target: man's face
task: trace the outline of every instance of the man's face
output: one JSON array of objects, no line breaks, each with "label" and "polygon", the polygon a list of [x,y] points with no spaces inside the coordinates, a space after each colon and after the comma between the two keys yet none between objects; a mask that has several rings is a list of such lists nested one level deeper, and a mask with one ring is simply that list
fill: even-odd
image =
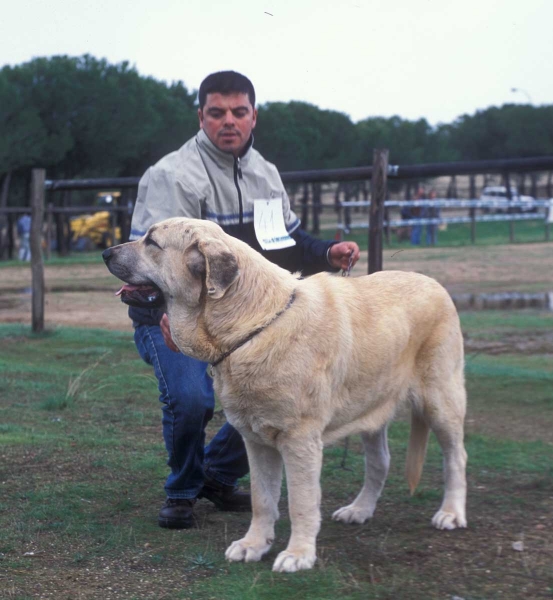
[{"label": "man's face", "polygon": [[231,153],[238,157],[247,143],[256,124],[257,110],[251,105],[248,94],[242,93],[233,93],[226,95],[218,93],[209,93],[203,108],[198,110],[200,126],[214,145],[222,151]]}]

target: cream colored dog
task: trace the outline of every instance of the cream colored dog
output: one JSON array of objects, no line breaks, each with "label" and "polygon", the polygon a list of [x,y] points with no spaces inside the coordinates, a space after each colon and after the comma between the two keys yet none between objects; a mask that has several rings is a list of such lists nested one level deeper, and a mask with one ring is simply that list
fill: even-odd
[{"label": "cream colored dog", "polygon": [[466,527],[466,454],[463,443],[465,404],[463,342],[457,312],[448,294],[436,281],[417,273],[383,272],[364,277],[344,278],[323,273],[302,280],[266,260],[244,243],[227,235],[213,222],[174,217],[153,226],[142,239],[108,249],[103,255],[111,272],[129,284],[122,289],[123,300],[132,304],[165,303],[173,339],[183,353],[213,364],[215,388],[229,421],[245,439],[251,473],[253,519],[245,537],[232,543],[225,553],[229,561],[258,561],[272,546],[284,465],[286,472],[292,533],[287,548],[278,555],[272,570],[292,572],[313,567],[316,559],[316,537],[320,527],[320,477],[323,446],[353,434],[361,434],[365,452],[365,482],[354,502],[334,512],[333,519],[347,523],[362,523],[372,516],[384,485],[390,461],[386,429],[401,403],[411,405],[412,423],[406,470],[409,486],[413,492],[420,479],[430,428],[436,434],[444,455],[445,493],[442,505],[431,521],[439,530]]}]

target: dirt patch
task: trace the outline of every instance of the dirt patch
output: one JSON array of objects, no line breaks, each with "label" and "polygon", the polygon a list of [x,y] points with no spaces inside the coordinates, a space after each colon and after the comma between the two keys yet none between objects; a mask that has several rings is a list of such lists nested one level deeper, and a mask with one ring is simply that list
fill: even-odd
[{"label": "dirt patch", "polygon": [[[440,465],[426,464],[421,487],[414,497],[410,497],[402,476],[403,466],[399,456],[394,456],[389,480],[373,519],[362,525],[346,525],[331,521],[333,511],[354,498],[359,489],[363,470],[359,460],[354,471],[347,471],[347,482],[337,454],[325,460],[333,466],[323,490],[321,531],[318,540],[318,561],[314,571],[321,573],[337,564],[345,565],[352,591],[362,583],[375,588],[374,595],[352,595],[347,597],[404,600],[426,600],[430,598],[506,598],[510,600],[550,598],[553,520],[550,508],[553,497],[553,482],[524,474],[516,479],[473,470],[470,478],[468,503],[469,529],[449,532],[433,530],[429,521],[439,503],[442,485]],[[133,508],[123,512],[106,509],[102,521],[113,526],[114,533],[133,539],[133,543],[92,543],[85,528],[81,536],[65,537],[60,531],[52,531],[53,523],[41,522],[43,528],[17,548],[17,561],[10,564],[4,579],[6,598],[115,599],[127,597],[145,599],[199,598],[186,590],[206,577],[218,576],[223,587],[227,576],[232,583],[237,571],[254,585],[263,576],[261,587],[270,583],[264,575],[291,533],[285,496],[280,503],[281,520],[278,525],[275,546],[259,565],[229,565],[221,558],[230,541],[241,537],[249,526],[250,514],[218,513],[208,501],[200,500],[195,507],[200,532],[162,530],[155,525],[159,502],[139,487],[144,483],[137,480]],[[53,467],[60,471],[69,466],[72,481],[85,481],[91,465],[65,463]],[[32,457],[27,454],[26,461],[10,453],[9,473],[19,473]],[[42,473],[51,477],[52,465],[41,459],[30,479]],[[190,537],[196,545],[200,536],[205,539],[205,555],[190,550]],[[249,594],[248,599],[276,597],[260,588],[259,595]],[[361,443],[353,442],[349,452],[361,455]],[[229,598],[229,594],[222,593],[201,598]],[[23,489],[18,509],[26,502]],[[138,521],[146,524],[133,533]],[[10,562],[14,560],[14,550],[9,553]],[[306,592],[306,598],[319,598]],[[294,578],[301,584],[301,574]],[[386,591],[378,593],[381,585]]]},{"label": "dirt patch", "polygon": [[[45,270],[45,316],[46,328],[58,325],[129,331],[133,329],[128,316],[128,307],[114,296],[122,283],[114,277],[101,265],[73,266],[63,267],[46,265]],[[31,277],[30,268],[26,266],[2,269],[1,273],[0,296],[0,322],[22,323],[31,324]]]},{"label": "dirt patch", "polygon": [[435,248],[396,250],[384,250],[384,265],[386,269],[394,269],[418,271],[436,279],[452,293],[521,292],[553,291],[553,271],[550,267],[553,256],[553,243],[541,243],[539,244],[516,244],[499,246],[448,248]]},{"label": "dirt patch", "polygon": [[515,333],[508,333],[502,332],[500,340],[480,339],[474,339],[465,335],[465,351],[467,354],[472,353],[484,353],[493,355],[510,354],[522,354],[526,355],[547,354],[553,354],[553,332],[547,331],[537,331],[530,334],[526,333],[522,335]]}]

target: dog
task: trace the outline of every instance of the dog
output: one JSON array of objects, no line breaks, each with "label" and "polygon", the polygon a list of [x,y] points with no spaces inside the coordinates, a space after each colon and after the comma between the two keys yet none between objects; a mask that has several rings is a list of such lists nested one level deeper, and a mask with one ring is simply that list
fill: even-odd
[{"label": "dog", "polygon": [[165,304],[173,340],[183,353],[212,364],[215,389],[229,421],[244,437],[251,472],[252,520],[245,537],[232,543],[225,553],[229,561],[257,561],[272,548],[284,465],[287,479],[291,535],[287,548],[278,554],[272,570],[286,573],[311,568],[316,560],[316,539],[320,526],[320,475],[324,445],[354,434],[360,434],[365,451],[365,483],[352,503],[335,511],[333,519],[346,523],[363,523],[372,516],[387,476],[390,460],[387,441],[387,426],[402,403],[411,406],[411,427],[405,473],[412,494],[420,480],[430,429],[436,434],[444,456],[445,491],[443,502],[431,521],[437,529],[466,528],[466,454],[463,441],[466,404],[463,342],[458,316],[450,296],[440,284],[424,275],[397,271],[380,272],[367,276],[347,278],[322,273],[303,279],[275,265],[241,241],[227,235],[214,222],[176,217],[153,225],[141,239],[107,249],[103,257],[111,273],[128,284],[121,289],[122,301],[141,306]]}]

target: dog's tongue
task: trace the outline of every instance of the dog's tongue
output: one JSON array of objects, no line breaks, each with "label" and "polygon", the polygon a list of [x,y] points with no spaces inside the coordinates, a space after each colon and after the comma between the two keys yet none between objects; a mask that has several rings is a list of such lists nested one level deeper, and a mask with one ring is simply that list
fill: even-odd
[{"label": "dog's tongue", "polygon": [[137,285],[125,284],[114,295],[119,296],[125,293],[133,292],[139,290],[152,290],[151,286],[143,285]]},{"label": "dog's tongue", "polygon": [[116,296],[120,296],[122,302],[132,306],[146,308],[158,308],[164,305],[163,295],[159,289],[153,286],[147,285],[140,285],[124,284],[118,292],[116,292]]}]

